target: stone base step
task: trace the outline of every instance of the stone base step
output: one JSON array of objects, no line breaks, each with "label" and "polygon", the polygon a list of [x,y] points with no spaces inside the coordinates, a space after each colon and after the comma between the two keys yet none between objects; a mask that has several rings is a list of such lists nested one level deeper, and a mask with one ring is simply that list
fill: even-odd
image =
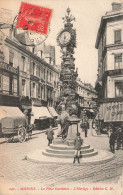
[{"label": "stone base step", "polygon": [[[60,158],[74,158],[74,154],[62,154],[50,153],[45,150],[42,152],[43,155],[51,157]],[[94,156],[98,154],[98,153],[95,149],[93,152],[85,153],[86,154],[81,154],[82,159],[83,158],[86,158]]]},{"label": "stone base step", "polygon": [[[48,147],[46,148],[46,152],[55,154],[59,154],[70,155],[74,155],[75,151],[74,149],[72,150],[73,149],[69,150],[69,147],[68,149],[66,148],[65,150],[61,149],[63,150],[56,148],[58,149],[54,148],[56,149]],[[83,154],[94,152],[94,149],[92,148],[88,148],[86,149],[82,149],[81,152]]]},{"label": "stone base step", "polygon": [[[74,146],[70,146],[63,144],[51,144],[50,147],[51,148],[55,150],[74,150]],[[87,149],[90,148],[90,145],[84,145],[80,148],[83,150],[83,149]]]}]

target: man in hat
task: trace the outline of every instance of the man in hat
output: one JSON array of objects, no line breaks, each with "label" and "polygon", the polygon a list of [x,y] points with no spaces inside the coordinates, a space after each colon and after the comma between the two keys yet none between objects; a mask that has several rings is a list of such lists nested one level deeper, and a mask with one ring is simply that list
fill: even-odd
[{"label": "man in hat", "polygon": [[80,157],[81,147],[83,143],[83,139],[81,137],[79,132],[78,131],[77,136],[74,141],[75,150],[75,154],[73,163],[75,163],[76,159],[78,159],[78,163],[80,163],[79,159]]}]

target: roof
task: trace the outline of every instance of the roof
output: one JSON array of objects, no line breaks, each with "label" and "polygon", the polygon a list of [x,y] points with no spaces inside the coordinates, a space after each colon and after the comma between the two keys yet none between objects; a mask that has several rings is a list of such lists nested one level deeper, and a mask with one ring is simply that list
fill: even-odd
[{"label": "roof", "polygon": [[100,24],[97,35],[95,46],[96,49],[98,49],[98,47],[100,40],[101,36],[103,33],[105,29],[107,21],[108,22],[109,21],[113,21],[117,19],[117,20],[122,19],[123,19],[123,10],[120,10],[116,12],[109,12],[111,13],[104,16],[102,16]]}]

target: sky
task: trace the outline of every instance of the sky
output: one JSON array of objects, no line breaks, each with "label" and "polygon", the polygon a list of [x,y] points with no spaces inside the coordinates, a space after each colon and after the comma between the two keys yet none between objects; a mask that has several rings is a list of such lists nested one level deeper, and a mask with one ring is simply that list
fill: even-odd
[{"label": "sky", "polygon": [[[98,60],[98,52],[96,48],[95,50],[95,45],[98,29],[100,24],[101,18],[106,12],[111,10],[112,8],[111,4],[114,2],[123,2],[123,0],[114,0],[116,1],[110,0],[44,0],[23,0],[23,2],[30,3],[41,6],[47,7],[54,10],[53,11],[52,17],[50,23],[50,32],[46,41],[46,44],[54,45],[56,48],[56,64],[60,65],[61,61],[61,57],[60,48],[57,44],[56,39],[57,35],[64,26],[62,19],[65,15],[65,13],[68,7],[71,9],[71,14],[76,18],[76,22],[73,22],[73,25],[76,30],[77,36],[77,47],[75,50],[75,55],[74,53],[75,61],[75,67],[78,68],[78,77],[84,82],[88,82],[92,84],[94,87],[97,76]],[[0,0],[0,7],[12,10],[13,18],[18,13],[20,8],[21,2],[21,0]]]}]

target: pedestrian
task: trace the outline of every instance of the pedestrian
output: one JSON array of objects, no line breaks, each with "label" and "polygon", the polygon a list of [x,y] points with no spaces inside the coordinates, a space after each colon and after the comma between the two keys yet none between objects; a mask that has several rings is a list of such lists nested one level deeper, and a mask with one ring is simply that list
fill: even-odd
[{"label": "pedestrian", "polygon": [[121,145],[123,150],[123,128],[122,130],[120,126],[118,129],[117,136],[117,148],[116,148],[118,151]]},{"label": "pedestrian", "polygon": [[121,139],[121,143],[122,149],[123,151],[123,127],[121,130],[121,136],[120,134]]},{"label": "pedestrian", "polygon": [[86,114],[87,113],[84,113],[83,120],[83,128],[85,135],[86,138],[87,136],[89,123],[88,125],[88,118]]},{"label": "pedestrian", "polygon": [[111,123],[110,123],[107,129],[108,137],[110,137],[111,133],[113,127]]},{"label": "pedestrian", "polygon": [[79,158],[80,158],[81,148],[81,147],[83,143],[83,139],[81,137],[79,132],[78,131],[77,136],[74,141],[75,153],[74,159],[73,163],[75,163],[76,159],[78,159],[78,163],[80,163]]},{"label": "pedestrian", "polygon": [[46,132],[47,137],[48,141],[48,146],[50,146],[50,143],[51,145],[53,138],[54,140],[54,132],[52,128],[52,125],[50,125],[50,127]]},{"label": "pedestrian", "polygon": [[110,148],[112,153],[115,153],[115,148],[116,134],[114,128],[111,132],[109,139]]}]

